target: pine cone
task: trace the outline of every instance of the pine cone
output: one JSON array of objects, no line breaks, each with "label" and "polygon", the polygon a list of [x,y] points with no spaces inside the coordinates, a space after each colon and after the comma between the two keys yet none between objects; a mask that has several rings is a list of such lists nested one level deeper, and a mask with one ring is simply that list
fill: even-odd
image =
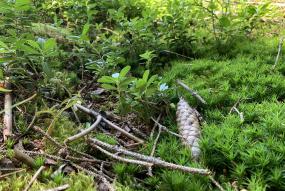
[{"label": "pine cone", "polygon": [[200,129],[198,116],[196,110],[190,107],[188,103],[182,98],[180,98],[180,100],[177,105],[177,113],[176,111],[177,122],[179,129],[180,134],[183,138],[183,140],[184,144],[188,146],[191,150],[192,154],[192,158],[196,161],[198,160],[200,153],[199,143],[200,135]]}]

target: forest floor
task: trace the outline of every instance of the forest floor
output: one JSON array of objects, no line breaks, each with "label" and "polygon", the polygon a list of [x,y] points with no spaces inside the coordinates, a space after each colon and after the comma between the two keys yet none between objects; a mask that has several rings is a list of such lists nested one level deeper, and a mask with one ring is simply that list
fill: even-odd
[{"label": "forest floor", "polygon": [[[285,36],[284,21],[275,21],[275,26],[265,31],[267,35],[242,41],[235,44],[232,49],[226,50],[226,56],[218,56],[213,50],[203,58],[195,59],[186,59],[178,58],[165,66],[164,71],[161,75],[162,82],[168,85],[169,97],[171,107],[156,120],[163,126],[147,121],[143,122],[137,120],[139,114],[129,113],[123,116],[117,115],[116,107],[118,100],[113,97],[96,82],[92,80],[92,74],[82,75],[81,81],[74,88],[80,93],[81,99],[74,99],[62,100],[43,95],[36,101],[30,100],[13,108],[13,113],[18,114],[14,119],[15,140],[10,139],[4,143],[1,132],[0,161],[0,191],[15,191],[26,190],[35,191],[56,188],[69,191],[118,190],[126,191],[145,190],[178,191],[223,190],[244,191],[285,190],[285,145],[285,85],[284,81],[285,73],[285,64],[284,51],[281,44],[281,37]],[[182,143],[176,121],[176,105],[180,97],[184,98],[190,106],[196,109],[202,117],[200,121],[201,133],[200,145],[201,155],[199,161],[193,161],[190,149]],[[153,165],[151,171],[144,160],[129,161],[137,157],[126,157],[124,161],[117,160],[124,151],[114,149],[112,155],[98,145],[90,143],[91,138],[113,145],[122,145],[129,150],[147,156],[152,154],[156,159],[183,166],[209,170],[212,174],[208,177],[201,174],[194,174]],[[96,131],[89,132],[85,138],[78,139],[73,136],[83,132],[102,117],[110,121],[113,126],[106,121],[101,122]],[[177,84],[178,79],[196,91],[208,103],[202,104],[186,90]],[[33,93],[25,90],[13,93],[18,95],[17,103]],[[32,115],[26,111],[38,109],[39,112]],[[80,105],[86,106],[88,109],[80,109]],[[5,105],[1,100],[1,109]],[[89,109],[94,109],[93,116]],[[142,139],[143,143],[135,144]],[[35,102],[43,104],[38,106]]]}]

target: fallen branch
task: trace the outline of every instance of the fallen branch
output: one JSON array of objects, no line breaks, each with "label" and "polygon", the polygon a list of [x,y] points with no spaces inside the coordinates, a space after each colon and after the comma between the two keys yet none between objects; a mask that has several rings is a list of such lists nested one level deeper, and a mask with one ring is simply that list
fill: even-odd
[{"label": "fallen branch", "polygon": [[36,172],[28,184],[24,190],[24,191],[28,191],[29,189],[35,181],[40,174],[44,169],[46,167],[42,166],[36,171]]},{"label": "fallen branch", "polygon": [[42,191],[60,191],[68,189],[70,187],[69,184],[66,184],[55,188],[44,190]]},{"label": "fallen branch", "polygon": [[[9,137],[13,136],[12,135],[12,101],[12,94],[10,92],[6,92],[5,94],[4,101],[4,111],[3,126],[4,124],[3,131],[3,138],[5,142]],[[9,78],[7,78],[5,82],[5,87],[6,89],[10,89],[11,87],[11,85],[9,81]]]},{"label": "fallen branch", "polygon": [[102,120],[102,116],[100,114],[97,118],[97,120],[88,128],[84,130],[77,134],[67,138],[64,142],[66,144],[67,142],[71,142],[84,136],[93,131],[101,121]]},{"label": "fallen branch", "polygon": [[[37,94],[35,94],[30,97],[26,99],[11,106],[11,109],[13,109],[13,108],[23,104],[27,102],[32,100],[32,99],[36,97]],[[4,110],[0,111],[0,115],[1,114],[5,112],[5,108]]]},{"label": "fallen branch", "polygon": [[191,89],[185,84],[180,80],[177,80],[177,83],[183,87],[185,89],[194,97],[203,104],[207,104],[207,102],[195,91]]},{"label": "fallen branch", "polygon": [[99,117],[100,116],[102,117],[102,121],[103,121],[109,125],[110,126],[119,131],[127,137],[132,139],[140,143],[141,143],[145,142],[141,139],[133,135],[121,128],[104,117],[102,116],[97,112],[93,110],[87,108],[79,104],[76,104],[75,107],[76,107],[80,110],[86,113],[95,117]]},{"label": "fallen branch", "polygon": [[62,145],[54,139],[39,127],[37,126],[33,126],[32,128],[36,131],[43,135],[45,136],[43,137],[45,137],[57,147],[60,149],[65,147]]},{"label": "fallen branch", "polygon": [[33,158],[28,155],[23,151],[21,149],[15,148],[14,149],[14,158],[26,164],[32,168],[36,167],[35,166],[35,163]]},{"label": "fallen branch", "polygon": [[241,112],[235,107],[232,109],[237,113],[238,113],[239,116],[242,123],[244,121],[244,117],[243,112]]},{"label": "fallen branch", "polygon": [[150,139],[152,139],[155,131],[155,127],[156,128],[158,124],[157,123],[159,123],[159,122],[161,118],[161,113],[160,113],[156,120],[157,124],[156,122],[154,125],[151,131],[150,135]]},{"label": "fallen branch", "polygon": [[[117,146],[111,145],[107,143],[105,143],[95,138],[91,139],[88,139],[89,142],[91,146],[97,146],[106,148],[109,150],[110,150],[125,154],[125,155],[133,157],[152,164],[155,165],[171,169],[176,170],[180,170],[184,172],[193,173],[191,174],[209,175],[211,174],[209,170],[205,169],[195,168],[179,165],[167,162],[162,160],[158,158],[148,156],[144,155],[121,148]],[[95,148],[99,148],[97,147],[95,147]]]},{"label": "fallen branch", "polygon": [[99,150],[105,154],[115,159],[120,161],[129,163],[136,164],[144,166],[152,166],[152,164],[147,162],[141,161],[130,159],[129,159],[122,157],[119,156],[111,153],[107,151],[99,146],[95,144],[91,144],[91,146],[92,146]]},{"label": "fallen branch", "polygon": [[284,41],[284,37],[281,37],[279,43],[278,48],[278,52],[276,57],[275,62],[272,68],[272,70],[274,70],[278,63],[279,59],[282,49],[283,41]]},{"label": "fallen branch", "polygon": [[103,172],[103,168],[104,162],[102,162],[100,168],[101,181],[106,185],[109,191],[115,191],[115,190],[112,185],[104,176]]},{"label": "fallen branch", "polygon": [[212,177],[214,176],[209,176],[209,178],[217,187],[220,191],[225,191],[223,187]]},{"label": "fallen branch", "polygon": [[157,121],[153,118],[151,118],[158,126],[159,127],[163,130],[177,137],[182,138],[184,138],[182,136],[176,133],[169,130],[168,129],[168,128],[164,126]]},{"label": "fallen branch", "polygon": [[4,178],[11,175],[24,171],[26,170],[24,169],[21,169],[8,173],[1,175],[0,174],[0,179]]},{"label": "fallen branch", "polygon": [[[158,133],[154,142],[150,156],[153,157],[154,155],[155,150],[161,133],[161,126],[159,126]],[[151,165],[149,168],[148,166],[148,174],[149,176],[153,176],[152,169]]]},{"label": "fallen branch", "polygon": [[66,149],[71,151],[75,153],[83,156],[87,158],[93,159],[94,161],[97,160],[97,159],[90,155],[76,150],[72,148],[67,146],[68,145],[62,145],[54,139],[44,131],[40,128],[36,126],[34,126],[33,129],[38,132],[44,136],[49,140],[52,142],[50,143],[52,143],[60,149]]}]

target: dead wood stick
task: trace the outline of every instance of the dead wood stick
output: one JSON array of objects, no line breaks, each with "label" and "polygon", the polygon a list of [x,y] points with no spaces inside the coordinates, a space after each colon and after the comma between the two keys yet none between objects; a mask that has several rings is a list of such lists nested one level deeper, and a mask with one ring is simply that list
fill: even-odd
[{"label": "dead wood stick", "polygon": [[100,172],[102,182],[108,187],[109,191],[115,191],[115,190],[112,185],[106,178],[103,173],[103,168],[104,162],[102,162],[100,166],[100,170],[99,174]]},{"label": "dead wood stick", "polygon": [[[154,142],[150,156],[153,157],[154,155],[155,150],[161,133],[161,126],[159,126],[158,133]],[[148,174],[149,176],[153,176],[152,169],[152,167],[148,167]]]},{"label": "dead wood stick", "polygon": [[63,185],[58,187],[45,190],[42,191],[60,191],[68,189],[70,187],[69,184],[65,184]]},{"label": "dead wood stick", "polygon": [[32,128],[36,131],[40,133],[50,141],[57,147],[59,148],[63,148],[65,146],[62,145],[54,139],[39,127],[37,126],[33,126]]},{"label": "dead wood stick", "polygon": [[[3,138],[5,142],[10,136],[11,138],[12,132],[12,98],[12,94],[10,92],[6,92],[5,94],[4,101],[4,116],[3,121],[4,125],[3,130]],[[5,88],[8,89],[12,88],[11,87],[11,85],[9,81],[9,78],[6,78],[5,84]]]},{"label": "dead wood stick", "polygon": [[11,175],[24,171],[26,170],[24,169],[21,169],[8,173],[1,175],[0,174],[0,179],[4,178]]},{"label": "dead wood stick", "polygon": [[243,112],[241,112],[235,107],[233,107],[233,110],[237,113],[238,113],[239,116],[242,123],[244,121],[244,117]]},{"label": "dead wood stick", "polygon": [[[156,123],[155,123],[151,131],[150,135],[150,139],[152,139],[155,131],[155,129],[158,124]],[[156,120],[158,123],[160,121],[161,117],[161,113],[160,113]]]},{"label": "dead wood stick", "polygon": [[284,41],[284,37],[281,37],[279,43],[278,48],[278,52],[276,57],[275,62],[272,68],[274,70],[278,63],[279,59],[282,49],[283,41]]},{"label": "dead wood stick", "polygon": [[130,159],[129,159],[122,157],[119,156],[111,153],[107,151],[101,147],[95,144],[93,144],[91,145],[105,154],[115,159],[120,161],[129,163],[136,164],[144,166],[152,166],[152,164],[147,162],[141,161]]},{"label": "dead wood stick", "polygon": [[223,187],[212,177],[214,176],[209,176],[209,178],[217,187],[220,191],[225,191]]},{"label": "dead wood stick", "polygon": [[95,123],[92,124],[89,128],[85,129],[79,133],[70,137],[69,137],[63,142],[65,143],[73,141],[88,134],[89,133],[94,130],[101,121],[102,120],[102,116],[100,115],[99,115],[96,120]]},{"label": "dead wood stick", "polygon": [[164,126],[157,121],[153,118],[151,118],[161,129],[175,136],[183,139],[184,138],[180,135],[176,133],[169,130],[168,129],[168,128]]},{"label": "dead wood stick", "polygon": [[91,139],[89,139],[89,143],[93,146],[95,145],[106,148],[106,149],[111,150],[125,154],[125,155],[133,157],[152,164],[155,165],[171,169],[176,170],[180,170],[184,172],[193,173],[191,174],[209,175],[211,174],[209,170],[205,169],[195,168],[179,165],[172,163],[167,162],[162,160],[158,158],[152,157],[145,155],[144,155],[121,148],[117,146],[111,145],[103,142],[95,138]]},{"label": "dead wood stick", "polygon": [[130,138],[140,143],[141,143],[145,142],[141,139],[133,135],[121,128],[104,117],[99,114],[99,113],[94,111],[94,110],[89,109],[79,104],[76,104],[75,106],[82,111],[86,113],[95,117],[101,116],[103,121],[109,125],[110,126],[119,131],[123,134],[129,138]]},{"label": "dead wood stick", "polygon": [[177,80],[177,83],[185,89],[194,97],[199,101],[204,104],[207,104],[207,102],[195,91],[191,89],[184,83],[180,80]]},{"label": "dead wood stick", "polygon": [[15,159],[16,159],[26,164],[32,168],[36,167],[35,166],[35,163],[33,158],[28,155],[23,151],[21,149],[15,148],[14,149],[14,155]]},{"label": "dead wood stick", "polygon": [[44,169],[46,167],[42,166],[36,171],[36,172],[28,184],[24,190],[24,191],[28,191],[37,178]]},{"label": "dead wood stick", "polygon": [[[37,94],[35,94],[30,97],[26,99],[15,104],[11,106],[11,109],[13,109],[13,108],[23,104],[31,100],[36,97]],[[1,114],[5,112],[5,108],[4,110],[0,111],[0,115]]]},{"label": "dead wood stick", "polygon": [[38,132],[44,136],[49,140],[52,142],[50,143],[52,143],[60,149],[67,149],[77,154],[84,156],[84,157],[92,159],[97,160],[97,159],[90,155],[76,150],[72,148],[67,146],[68,145],[61,145],[59,142],[54,139],[44,131],[40,128],[36,126],[33,126],[33,129]]}]

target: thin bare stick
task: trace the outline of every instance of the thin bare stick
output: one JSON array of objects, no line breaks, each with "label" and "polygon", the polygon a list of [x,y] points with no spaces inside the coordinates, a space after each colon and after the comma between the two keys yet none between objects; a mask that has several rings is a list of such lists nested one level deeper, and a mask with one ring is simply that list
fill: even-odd
[{"label": "thin bare stick", "polygon": [[95,138],[88,140],[91,146],[92,146],[96,148],[99,148],[95,146],[103,147],[109,150],[112,150],[117,152],[122,153],[128,156],[130,156],[155,165],[171,169],[175,170],[179,170],[184,172],[193,173],[191,174],[209,175],[211,174],[209,170],[205,169],[195,168],[179,165],[172,163],[167,162],[162,160],[158,158],[152,157],[145,155],[144,155],[121,148],[117,146],[111,145],[107,143],[105,143]]},{"label": "thin bare stick", "polygon": [[141,161],[130,159],[129,159],[122,157],[119,156],[111,153],[107,151],[101,147],[95,144],[91,145],[94,146],[94,147],[102,152],[107,155],[115,159],[120,161],[129,163],[136,164],[144,166],[152,166],[152,164],[147,162]]},{"label": "thin bare stick", "polygon": [[79,170],[80,170],[91,176],[96,177],[94,178],[99,178],[100,176],[100,175],[93,172],[81,166],[74,163],[70,163]]},{"label": "thin bare stick", "polygon": [[0,179],[4,178],[11,175],[24,171],[26,170],[24,169],[19,169],[19,170],[8,173],[1,175],[0,174]]},{"label": "thin bare stick", "polygon": [[26,164],[32,168],[36,167],[35,166],[35,163],[33,158],[28,155],[23,151],[21,149],[15,148],[14,149],[14,158]]},{"label": "thin bare stick", "polygon": [[72,148],[67,146],[68,145],[62,145],[57,141],[54,139],[44,131],[40,128],[36,126],[34,126],[33,129],[41,134],[51,141],[51,143],[52,143],[60,149],[64,149],[66,148],[71,151],[75,153],[83,156],[90,159],[97,160],[97,159],[90,155],[76,150]]},{"label": "thin bare stick", "polygon": [[[13,108],[23,104],[31,100],[36,97],[37,94],[35,94],[30,97],[26,99],[11,106],[11,109],[13,109]],[[5,112],[5,108],[4,110],[0,111],[0,115],[1,114]]]},{"label": "thin bare stick", "polygon": [[46,167],[42,166],[36,171],[36,172],[28,184],[24,190],[24,191],[28,191],[37,178],[44,169]]},{"label": "thin bare stick", "polygon": [[127,137],[132,139],[140,143],[141,143],[145,142],[141,139],[131,134],[118,126],[102,116],[97,112],[96,112],[93,110],[87,108],[79,104],[76,104],[75,106],[82,111],[86,113],[95,117],[101,116],[103,121],[109,125],[110,126],[119,131]]},{"label": "thin bare stick", "polygon": [[112,185],[105,177],[103,173],[103,168],[104,162],[102,162],[100,168],[100,173],[102,182],[108,187],[109,191],[115,191],[115,190]]},{"label": "thin bare stick", "polygon": [[162,52],[165,52],[173,54],[177,56],[178,56],[191,60],[193,60],[193,58],[180,54],[172,51],[166,50],[162,50]]},{"label": "thin bare stick", "polygon": [[177,80],[177,83],[185,89],[194,97],[199,101],[204,104],[207,104],[207,102],[195,91],[191,89],[184,83],[180,80]]},{"label": "thin bare stick", "polygon": [[244,117],[243,112],[241,112],[235,107],[232,109],[237,113],[238,113],[239,116],[242,123],[244,121]]},{"label": "thin bare stick", "polygon": [[[154,155],[155,150],[161,133],[161,126],[159,126],[158,133],[154,142],[150,156],[153,157]],[[152,167],[148,167],[148,174],[149,176],[153,176],[152,169]]]},{"label": "thin bare stick", "polygon": [[220,191],[225,191],[225,189],[212,177],[214,176],[209,176],[209,178],[217,187]]},{"label": "thin bare stick", "polygon": [[42,191],[62,191],[68,189],[70,187],[69,184],[66,184],[58,187],[45,190]]},{"label": "thin bare stick", "polygon": [[[11,138],[12,132],[12,98],[12,94],[10,92],[6,92],[5,94],[4,101],[4,116],[3,121],[4,125],[3,130],[3,138],[5,142],[10,136]],[[6,89],[10,89],[11,87],[11,85],[9,81],[9,79],[8,77],[5,81],[5,87]]]},{"label": "thin bare stick", "polygon": [[95,123],[94,123],[88,128],[83,130],[79,133],[70,137],[67,138],[64,142],[64,143],[71,142],[80,138],[81,137],[82,137],[93,131],[101,121],[102,120],[102,116],[100,115],[99,115],[96,120]]},{"label": "thin bare stick", "polygon": [[[150,135],[150,139],[152,139],[155,131],[155,127],[156,128],[158,124],[156,123],[155,123],[151,131]],[[158,123],[160,121],[161,117],[161,113],[160,113],[156,120]]]},{"label": "thin bare stick", "polygon": [[284,37],[281,37],[279,43],[278,48],[278,52],[276,57],[275,62],[272,68],[273,71],[278,63],[279,59],[282,49],[283,41],[284,41]]},{"label": "thin bare stick", "polygon": [[168,129],[168,128],[162,125],[157,121],[153,118],[151,118],[162,130],[167,132],[175,136],[183,139],[184,138],[180,135],[176,133],[169,130]]},{"label": "thin bare stick", "polygon": [[54,139],[39,127],[37,126],[33,126],[32,128],[36,131],[40,133],[50,141],[56,146],[59,148],[63,148],[65,146],[62,145]]}]

